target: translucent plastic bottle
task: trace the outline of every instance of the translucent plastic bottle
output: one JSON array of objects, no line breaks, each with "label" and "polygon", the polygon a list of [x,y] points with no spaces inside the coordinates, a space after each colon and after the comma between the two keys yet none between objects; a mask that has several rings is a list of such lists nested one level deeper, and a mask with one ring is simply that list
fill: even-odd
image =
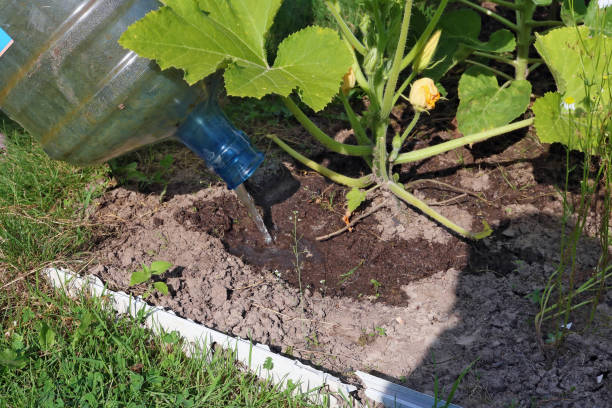
[{"label": "translucent plastic bottle", "polygon": [[155,0],[0,0],[0,55],[0,93],[0,108],[32,134],[39,137],[45,150],[51,157],[80,165],[86,165],[104,161],[142,146],[172,137],[179,138],[206,161],[233,189],[249,177],[263,160],[263,155],[252,148],[245,135],[230,124],[218,107],[215,92],[203,86],[190,87],[182,80],[179,72],[160,71],[155,64],[118,45],[117,41],[128,26],[161,4]]}]

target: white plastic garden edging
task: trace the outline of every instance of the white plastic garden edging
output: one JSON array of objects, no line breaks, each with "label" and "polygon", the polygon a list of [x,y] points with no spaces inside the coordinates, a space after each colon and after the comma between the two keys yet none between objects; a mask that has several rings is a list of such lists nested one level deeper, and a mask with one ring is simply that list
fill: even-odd
[{"label": "white plastic garden edging", "polygon": [[[235,351],[237,359],[262,379],[268,379],[284,388],[289,380],[294,384],[298,384],[301,391],[310,395],[314,402],[321,402],[324,395],[329,395],[329,407],[347,406],[342,396],[349,398],[349,394],[357,390],[355,386],[343,383],[336,377],[273,352],[266,345],[256,344],[246,340],[229,336],[196,323],[191,320],[179,317],[171,311],[149,305],[140,298],[135,298],[123,292],[114,292],[106,289],[100,279],[91,275],[83,278],[69,271],[61,269],[49,268],[43,272],[53,286],[64,291],[67,295],[74,297],[84,292],[97,297],[105,296],[111,303],[114,310],[122,314],[128,314],[133,317],[146,316],[144,324],[155,333],[177,331],[191,347],[195,347],[204,352],[208,352],[214,343]],[[385,407],[406,408],[432,408],[435,402],[432,397],[359,371],[355,373],[364,383],[366,396],[376,402],[383,403]],[[354,400],[351,405],[355,407],[361,406]],[[462,408],[450,403],[449,408]],[[438,403],[438,407],[445,406],[443,401]],[[266,370],[263,365],[273,366]],[[311,390],[318,390],[316,394]]]}]

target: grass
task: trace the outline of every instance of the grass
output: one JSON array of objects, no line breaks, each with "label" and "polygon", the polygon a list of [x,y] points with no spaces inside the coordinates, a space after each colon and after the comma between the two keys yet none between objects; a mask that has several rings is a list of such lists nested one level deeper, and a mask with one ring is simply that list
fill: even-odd
[{"label": "grass", "polygon": [[290,391],[283,392],[245,372],[236,365],[231,352],[219,350],[211,356],[197,355],[189,358],[182,352],[182,343],[176,334],[170,333],[158,337],[126,318],[118,318],[113,311],[98,299],[83,298],[72,300],[35,286],[24,285],[20,285],[20,290],[28,293],[27,304],[19,299],[23,293],[0,292],[0,328],[3,334],[0,343],[0,407],[61,407],[65,406],[96,407],[291,407],[310,406],[303,396],[290,397]]},{"label": "grass", "polygon": [[0,226],[0,268],[9,268],[16,272],[30,271],[48,262],[64,260],[87,248],[91,234],[85,218],[87,207],[104,191],[107,169],[103,166],[79,169],[64,163],[51,160],[29,135],[24,134],[14,125],[5,122],[1,130],[6,136],[6,151],[0,155]]},{"label": "grass", "polygon": [[176,334],[156,336],[133,320],[119,317],[100,299],[83,298],[74,300],[53,292],[37,273],[49,264],[75,266],[87,259],[87,250],[91,247],[93,225],[88,221],[87,210],[95,198],[103,194],[110,181],[109,167],[76,168],[65,163],[50,160],[35,141],[12,123],[5,120],[0,129],[6,136],[6,151],[0,152],[0,281],[0,407],[232,407],[296,407],[311,406],[303,395],[290,395],[293,390],[282,391],[268,383],[260,381],[237,364],[231,352],[219,350],[213,355],[186,356],[182,350],[182,342]]}]

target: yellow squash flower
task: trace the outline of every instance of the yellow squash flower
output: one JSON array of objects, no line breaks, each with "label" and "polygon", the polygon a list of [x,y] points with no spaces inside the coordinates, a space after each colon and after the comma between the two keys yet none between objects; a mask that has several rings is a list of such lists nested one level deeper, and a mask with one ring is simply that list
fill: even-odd
[{"label": "yellow squash flower", "polygon": [[413,107],[417,111],[424,111],[433,109],[435,107],[435,103],[440,99],[440,94],[432,79],[428,78],[421,78],[413,83],[409,96],[409,100]]}]

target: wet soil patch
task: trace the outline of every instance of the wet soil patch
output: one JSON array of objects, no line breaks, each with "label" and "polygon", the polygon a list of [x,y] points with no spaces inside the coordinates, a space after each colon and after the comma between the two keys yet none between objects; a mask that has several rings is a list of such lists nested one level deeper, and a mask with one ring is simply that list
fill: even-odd
[{"label": "wet soil patch", "polygon": [[[436,243],[418,239],[408,240],[397,239],[383,240],[378,230],[379,224],[374,217],[366,218],[351,231],[321,242],[316,238],[342,228],[344,189],[327,182],[315,173],[297,177],[299,187],[296,192],[283,201],[268,208],[271,216],[268,223],[275,241],[274,245],[267,245],[243,206],[232,194],[213,201],[196,201],[175,213],[176,220],[189,229],[204,232],[220,238],[230,253],[243,259],[246,263],[273,271],[295,287],[317,291],[326,296],[347,296],[358,299],[362,298],[394,305],[406,304],[407,300],[400,287],[412,281],[429,276],[437,271],[453,268],[461,269],[466,266],[469,247],[465,242]],[[271,184],[283,185],[287,180],[267,180]],[[427,258],[426,253],[437,254]]]}]

